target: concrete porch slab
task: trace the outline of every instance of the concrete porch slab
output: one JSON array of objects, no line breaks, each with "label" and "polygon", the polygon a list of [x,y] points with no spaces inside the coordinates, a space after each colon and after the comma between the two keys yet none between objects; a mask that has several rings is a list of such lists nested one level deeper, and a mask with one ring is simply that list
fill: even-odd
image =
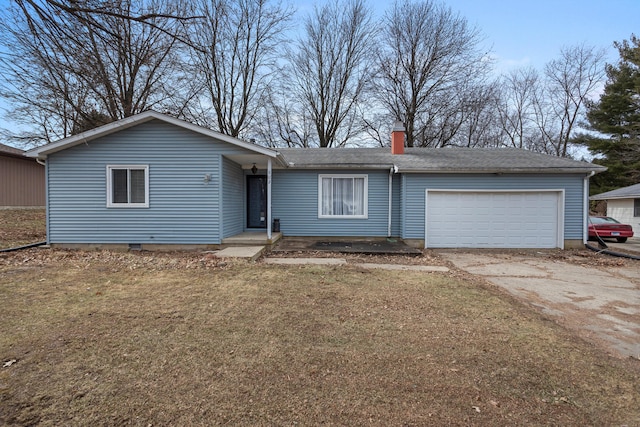
[{"label": "concrete porch slab", "polygon": [[215,256],[221,258],[242,258],[249,259],[254,262],[258,258],[259,258],[265,249],[265,246],[236,246],[223,249],[214,253]]},{"label": "concrete porch slab", "polygon": [[282,237],[282,232],[272,233],[271,239],[268,239],[266,231],[248,231],[223,239],[221,243],[224,246],[247,246],[268,245],[272,245],[279,241]]}]

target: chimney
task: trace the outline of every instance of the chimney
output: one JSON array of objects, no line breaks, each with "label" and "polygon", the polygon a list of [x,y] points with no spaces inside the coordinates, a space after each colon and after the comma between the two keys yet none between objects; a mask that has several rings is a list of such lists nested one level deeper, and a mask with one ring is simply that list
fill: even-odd
[{"label": "chimney", "polygon": [[391,134],[391,150],[392,154],[404,154],[405,133],[405,129],[403,124],[400,120],[396,120],[393,128]]}]

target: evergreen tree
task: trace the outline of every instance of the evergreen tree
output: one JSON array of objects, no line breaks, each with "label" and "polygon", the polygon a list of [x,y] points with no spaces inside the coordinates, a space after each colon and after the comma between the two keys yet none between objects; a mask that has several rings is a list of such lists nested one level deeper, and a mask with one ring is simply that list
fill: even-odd
[{"label": "evergreen tree", "polygon": [[620,60],[617,65],[607,65],[607,82],[599,101],[591,104],[586,115],[591,129],[603,135],[597,137],[591,136],[583,137],[583,141],[594,156],[598,157],[593,162],[608,167],[607,171],[593,177],[591,185],[591,193],[596,194],[618,188],[640,183],[640,39],[633,34],[629,41],[617,42],[613,45],[619,50]]}]

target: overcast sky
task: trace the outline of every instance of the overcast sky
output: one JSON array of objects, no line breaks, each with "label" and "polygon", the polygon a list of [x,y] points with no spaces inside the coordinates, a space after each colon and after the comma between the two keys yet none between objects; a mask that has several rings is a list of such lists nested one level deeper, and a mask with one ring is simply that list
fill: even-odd
[{"label": "overcast sky", "polygon": [[[521,66],[532,66],[541,70],[548,61],[557,57],[562,46],[572,46],[583,43],[607,49],[609,62],[617,61],[617,53],[613,46],[613,42],[628,39],[633,32],[640,37],[640,0],[536,0],[532,1],[514,0],[448,0],[444,3],[477,27],[485,35],[485,44],[496,60],[496,70],[500,72]],[[391,2],[380,0],[369,0],[377,16],[381,16]],[[313,1],[294,2],[301,16],[312,8]],[[0,116],[0,127],[5,128],[13,127]],[[6,6],[9,0],[0,0],[0,5]],[[0,100],[0,109],[7,106]]]}]

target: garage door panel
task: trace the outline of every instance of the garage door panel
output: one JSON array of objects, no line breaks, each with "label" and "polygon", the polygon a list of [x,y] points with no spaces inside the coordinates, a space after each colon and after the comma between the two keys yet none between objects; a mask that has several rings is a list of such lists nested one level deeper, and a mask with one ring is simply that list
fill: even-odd
[{"label": "garage door panel", "polygon": [[467,247],[490,248],[553,248],[558,246],[559,220],[559,206],[562,202],[559,191],[503,192],[427,191],[426,234],[426,247]]}]

